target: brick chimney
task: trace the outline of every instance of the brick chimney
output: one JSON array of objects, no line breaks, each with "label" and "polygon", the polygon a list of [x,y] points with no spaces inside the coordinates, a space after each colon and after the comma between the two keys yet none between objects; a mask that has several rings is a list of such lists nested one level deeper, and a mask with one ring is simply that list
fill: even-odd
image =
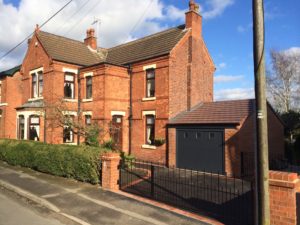
[{"label": "brick chimney", "polygon": [[86,33],[87,33],[87,35],[85,39],[84,38],[84,43],[88,46],[94,50],[97,50],[97,38],[95,36],[95,30],[93,28],[89,28],[91,29],[88,29]]},{"label": "brick chimney", "polygon": [[194,0],[190,0],[189,3],[189,11],[185,13],[186,15],[186,27],[187,29],[191,28],[192,30],[192,36],[196,37],[200,38],[198,37],[202,36],[202,17],[199,13],[199,5],[195,3],[195,1]]}]

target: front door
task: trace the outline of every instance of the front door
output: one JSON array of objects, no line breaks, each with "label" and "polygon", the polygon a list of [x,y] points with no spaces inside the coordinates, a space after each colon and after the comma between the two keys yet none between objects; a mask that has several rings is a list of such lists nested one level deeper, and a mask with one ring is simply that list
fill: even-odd
[{"label": "front door", "polygon": [[114,115],[112,121],[112,138],[114,142],[116,150],[122,150],[122,132],[123,116],[119,115]]}]

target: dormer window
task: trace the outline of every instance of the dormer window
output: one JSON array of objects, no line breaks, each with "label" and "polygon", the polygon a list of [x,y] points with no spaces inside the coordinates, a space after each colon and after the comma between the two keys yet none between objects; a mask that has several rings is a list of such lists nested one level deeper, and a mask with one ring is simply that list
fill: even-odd
[{"label": "dormer window", "polygon": [[34,72],[31,73],[32,79],[32,98],[35,98],[42,97],[43,91],[43,72],[41,69],[40,71]]},{"label": "dormer window", "polygon": [[155,69],[153,68],[149,69],[147,69],[146,72],[146,97],[148,98],[155,97]]},{"label": "dormer window", "polygon": [[72,73],[67,72],[65,73],[64,90],[64,98],[69,99],[74,99],[75,97],[75,75]]}]

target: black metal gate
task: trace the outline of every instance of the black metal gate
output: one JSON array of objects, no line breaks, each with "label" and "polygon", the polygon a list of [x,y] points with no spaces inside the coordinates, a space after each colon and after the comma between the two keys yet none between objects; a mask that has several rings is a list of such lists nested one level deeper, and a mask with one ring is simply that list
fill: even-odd
[{"label": "black metal gate", "polygon": [[137,161],[122,161],[120,168],[120,179],[119,184],[121,190],[127,192],[168,204],[179,208],[211,217],[217,219],[225,224],[236,225],[249,225],[253,224],[253,188],[251,182],[239,179],[231,178],[218,174],[174,168],[168,168],[162,165],[153,164],[149,162]]}]

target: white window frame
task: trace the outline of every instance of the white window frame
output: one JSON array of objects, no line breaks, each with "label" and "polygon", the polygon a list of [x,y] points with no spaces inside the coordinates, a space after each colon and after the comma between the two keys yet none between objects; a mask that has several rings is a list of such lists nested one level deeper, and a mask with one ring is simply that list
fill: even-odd
[{"label": "white window frame", "polygon": [[[17,112],[16,119],[18,122],[18,118],[20,115],[24,116],[25,121],[24,122],[25,129],[24,130],[24,140],[28,140],[28,118],[31,116],[37,116],[42,117],[44,116],[44,112],[40,111],[19,111],[21,112]],[[16,123],[17,124],[16,129],[16,139],[18,139],[18,125],[20,124]]]},{"label": "white window frame", "polygon": [[[41,71],[43,78],[43,90],[44,92],[44,72],[43,67],[41,67],[30,71],[29,73],[31,77],[31,98],[27,100],[32,101],[33,101],[41,99],[43,99],[43,93],[40,96],[39,90],[40,88],[39,75]],[[36,90],[36,96],[34,96],[32,83],[33,75],[37,76],[36,77],[36,84],[35,82]]]},{"label": "white window frame", "polygon": [[[156,111],[154,110],[149,110],[147,111],[142,111],[143,118],[146,118],[146,116],[150,116],[148,115],[154,116],[154,129],[155,129],[156,113]],[[144,143],[141,147],[144,149],[153,149],[153,150],[157,149],[157,147],[153,145],[145,144]],[[144,130],[146,130],[145,127]],[[145,125],[146,127],[146,122]]]}]

